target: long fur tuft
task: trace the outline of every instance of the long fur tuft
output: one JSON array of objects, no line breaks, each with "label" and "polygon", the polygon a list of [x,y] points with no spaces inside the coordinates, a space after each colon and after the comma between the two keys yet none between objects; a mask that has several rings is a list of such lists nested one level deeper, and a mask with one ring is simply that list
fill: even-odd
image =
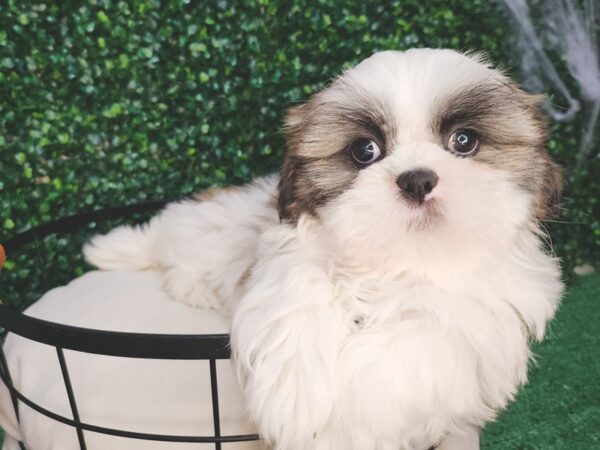
[{"label": "long fur tuft", "polygon": [[157,252],[155,246],[156,240],[153,228],[154,220],[148,224],[137,226],[122,226],[115,229],[106,235],[96,235],[83,249],[84,256],[87,262],[103,270],[146,270],[160,267],[160,256]]}]

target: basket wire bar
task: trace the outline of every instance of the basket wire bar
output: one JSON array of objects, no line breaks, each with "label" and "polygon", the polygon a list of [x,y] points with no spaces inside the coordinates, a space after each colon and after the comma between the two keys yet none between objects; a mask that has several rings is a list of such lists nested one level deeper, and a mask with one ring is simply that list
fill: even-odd
[{"label": "basket wire bar", "polygon": [[[13,386],[8,366],[4,352],[3,345],[0,345],[0,377],[6,386],[8,387],[11,398],[11,400],[17,421],[19,423],[19,405],[17,395]],[[20,450],[26,450],[24,445],[22,442],[18,442]]]},{"label": "basket wire bar", "polygon": [[0,326],[18,335],[34,341],[63,349],[110,356],[136,358],[178,360],[190,360],[229,359],[230,355],[229,342],[229,334],[209,334],[205,335],[185,334],[161,334],[122,332],[90,329],[55,323],[32,317],[17,312],[5,306],[0,305]]},{"label": "basket wire bar", "polygon": [[61,371],[66,389],[71,410],[73,417],[73,421],[75,426],[80,447],[81,450],[87,450],[87,448],[84,437],[78,410],[66,362],[63,350],[61,347],[56,347],[57,354],[60,365]]},{"label": "basket wire bar", "polygon": [[[73,418],[64,417],[39,405],[27,397],[14,386],[4,351],[0,344],[0,378],[9,390],[17,420],[20,421],[19,408],[20,402],[47,417],[74,428],[77,434],[80,450],[87,450],[84,431],[121,437],[162,442],[213,443],[216,450],[221,450],[223,443],[251,441],[261,439],[257,434],[221,435],[216,360],[230,359],[229,334],[213,334],[209,335],[130,333],[83,328],[51,322],[25,315],[0,304],[0,327],[4,328],[4,334],[11,332],[24,338],[52,346],[56,351]],[[118,357],[173,360],[208,360],[210,375],[212,411],[214,427],[214,436],[195,436],[146,433],[99,426],[81,421],[65,355],[64,350]],[[50,235],[75,231],[92,222],[110,219],[124,219],[140,213],[154,212],[165,206],[169,199],[87,212],[68,217],[30,229],[7,240],[2,243],[7,253],[11,253],[30,243],[35,244],[38,259],[43,260],[39,245],[41,240]],[[23,442],[19,442],[19,449],[28,450]],[[44,276],[43,282],[48,283]]]},{"label": "basket wire bar", "polygon": [[[216,360],[211,358],[209,361],[210,369],[211,395],[213,414],[214,432],[216,437],[220,437],[220,416],[219,412],[218,391],[217,377]],[[216,442],[216,450],[221,450],[221,444]]]},{"label": "basket wire bar", "polygon": [[150,213],[158,211],[173,200],[160,200],[115,207],[90,211],[61,218],[54,221],[37,226],[25,231],[10,238],[2,243],[7,253],[11,253],[17,249],[38,239],[42,239],[50,235],[58,233],[65,233],[75,231],[90,223],[115,219],[125,219],[137,214]]}]

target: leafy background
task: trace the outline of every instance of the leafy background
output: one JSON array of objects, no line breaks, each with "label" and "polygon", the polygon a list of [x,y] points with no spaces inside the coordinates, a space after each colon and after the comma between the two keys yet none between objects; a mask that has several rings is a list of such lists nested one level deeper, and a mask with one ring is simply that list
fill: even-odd
[{"label": "leafy background", "polygon": [[[513,49],[513,31],[498,4],[480,0],[399,0],[382,3],[331,0],[309,1],[114,1],[62,2],[9,0],[0,6],[0,235],[3,239],[34,225],[85,210],[152,199],[179,198],[211,185],[237,184],[278,169],[284,147],[279,129],[283,112],[290,104],[302,101],[342,70],[378,50],[426,46],[483,50],[495,61],[510,70],[518,65]],[[597,265],[600,258],[600,208],[595,194],[600,191],[600,159],[592,159],[579,171],[572,170],[582,125],[580,121],[553,126],[549,150],[566,169],[567,183],[560,223],[549,223],[556,251],[563,259],[567,277],[574,265],[586,262]],[[9,255],[6,296],[12,303],[27,303],[38,296],[39,258]],[[47,275],[49,286],[63,282],[85,267],[72,259],[80,250],[64,238],[46,244],[40,255],[54,270]],[[553,96],[552,101],[560,105],[561,99]]]},{"label": "leafy background", "polygon": [[[444,47],[482,50],[518,78],[518,56],[514,51],[514,32],[498,3],[481,0],[394,0],[385,2],[329,0],[307,1],[224,1],[95,0],[85,1],[4,0],[0,5],[0,241],[36,225],[85,210],[155,199],[183,197],[208,186],[238,184],[278,169],[284,145],[279,129],[283,110],[323,87],[336,74],[378,50],[417,47]],[[566,189],[560,217],[547,225],[569,282],[573,267],[586,262],[600,268],[600,159],[591,159],[579,170],[574,170],[583,113],[572,123],[552,124],[549,151],[566,170]],[[48,288],[62,283],[87,269],[78,255],[86,233],[113,226],[109,224],[91,224],[82,235],[56,237],[10,256],[0,278],[2,299],[20,308],[27,304]],[[552,57],[568,79],[559,54]],[[552,102],[560,105],[563,99],[550,93]]]}]

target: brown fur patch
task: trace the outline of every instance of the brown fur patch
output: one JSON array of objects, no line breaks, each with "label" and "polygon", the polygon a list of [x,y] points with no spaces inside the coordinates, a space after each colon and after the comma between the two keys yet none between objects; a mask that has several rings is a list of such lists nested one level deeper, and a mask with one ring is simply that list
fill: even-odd
[{"label": "brown fur patch", "polygon": [[544,153],[541,158],[544,162],[544,173],[541,185],[537,191],[535,202],[535,216],[539,219],[543,219],[556,216],[558,212],[563,185],[562,169]]},{"label": "brown fur patch", "polygon": [[244,286],[249,280],[253,272],[256,262],[255,260],[242,274],[236,283],[236,287],[240,288]]},{"label": "brown fur patch", "polygon": [[446,145],[451,134],[458,129],[469,129],[479,133],[481,148],[473,159],[504,171],[512,175],[516,183],[534,196],[534,215],[538,220],[546,217],[553,211],[558,203],[562,183],[559,167],[552,161],[545,150],[547,121],[539,106],[544,97],[525,93],[505,78],[499,78],[487,84],[471,86],[456,93],[444,101],[439,113],[432,122],[432,126],[442,145]]},{"label": "brown fur patch", "polygon": [[350,187],[359,169],[349,155],[348,148],[352,142],[360,138],[367,138],[375,140],[383,152],[389,142],[393,139],[395,131],[393,125],[386,120],[391,117],[386,106],[372,98],[367,97],[360,89],[350,84],[342,78],[337,80],[325,91],[315,95],[305,104],[291,108],[288,112],[285,125],[287,152],[282,168],[279,189],[278,209],[281,220],[295,222],[302,212],[314,213],[317,207],[335,198]]},{"label": "brown fur patch", "polygon": [[481,142],[489,147],[524,147],[535,148],[544,142],[546,135],[546,124],[539,110],[539,104],[543,97],[527,94],[517,88],[506,79],[499,78],[469,86],[454,93],[439,106],[439,112],[434,118],[432,127],[435,133],[446,139],[454,131],[461,128],[472,129],[480,135]]},{"label": "brown fur patch", "polygon": [[[318,207],[332,200],[351,187],[360,168],[353,163],[348,150],[352,142],[360,138],[368,138],[377,142],[384,155],[392,150],[396,136],[396,120],[387,98],[373,98],[349,77],[342,76],[324,91],[313,96],[305,104],[289,108],[285,123],[287,150],[282,169],[279,187],[278,209],[281,220],[294,223],[302,212],[314,213]],[[499,169],[511,175],[517,184],[534,196],[533,214],[538,220],[547,217],[557,203],[561,184],[560,170],[545,151],[547,121],[539,106],[543,97],[525,93],[500,73],[449,93],[447,98],[440,100],[437,106],[438,113],[431,119],[431,130],[445,148],[452,133],[458,129],[471,129],[479,135],[481,147],[474,160]]]}]

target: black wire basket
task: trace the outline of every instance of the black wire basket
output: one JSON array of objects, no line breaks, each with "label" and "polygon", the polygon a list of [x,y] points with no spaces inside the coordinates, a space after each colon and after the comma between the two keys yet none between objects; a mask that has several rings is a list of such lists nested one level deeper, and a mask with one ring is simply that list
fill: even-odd
[{"label": "black wire basket", "polygon": [[[21,402],[41,414],[76,429],[80,450],[87,450],[83,431],[136,439],[164,442],[195,443],[214,443],[215,449],[220,450],[224,443],[251,441],[258,440],[259,436],[255,434],[233,435],[221,435],[216,360],[230,359],[229,334],[195,335],[182,335],[135,333],[107,331],[76,327],[50,322],[27,316],[5,306],[0,306],[0,325],[4,330],[4,336],[10,332],[25,338],[54,347],[57,355],[72,415],[71,419],[48,410],[32,401],[14,387],[3,349],[0,345],[0,377],[10,392],[16,416],[19,421],[19,406]],[[81,421],[63,350],[68,350],[117,357],[174,360],[209,360],[212,409],[214,432],[213,436],[171,435],[134,432],[99,426]],[[91,223],[108,220],[129,218],[137,214],[149,213],[161,209],[168,201],[158,201],[101,210],[75,215],[33,228],[15,236],[2,243],[3,251],[8,255],[14,254],[25,245],[32,244],[37,246],[48,236],[58,233],[72,233]],[[19,447],[24,450],[26,445],[19,441]]]}]

